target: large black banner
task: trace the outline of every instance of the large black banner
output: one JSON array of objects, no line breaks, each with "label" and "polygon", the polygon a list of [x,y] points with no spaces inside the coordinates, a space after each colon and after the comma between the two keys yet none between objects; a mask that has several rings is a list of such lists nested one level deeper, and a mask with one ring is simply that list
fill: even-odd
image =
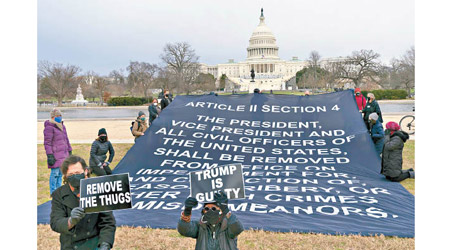
[{"label": "large black banner", "polygon": [[[129,172],[133,199],[133,209],[114,212],[118,225],[145,226],[156,228],[176,228],[184,200],[190,195],[189,173],[228,164],[242,164],[247,198],[240,200],[230,200],[229,206],[246,228],[256,228],[273,231],[316,232],[334,234],[352,234],[371,235],[378,234],[414,237],[414,197],[398,183],[389,182],[380,174],[381,162],[356,105],[352,91],[344,91],[334,93],[312,96],[254,94],[221,96],[210,95],[198,96],[177,96],[129,151],[114,170],[114,174]],[[43,205],[37,222],[47,223]],[[200,216],[200,204],[193,212],[193,219]]]}]

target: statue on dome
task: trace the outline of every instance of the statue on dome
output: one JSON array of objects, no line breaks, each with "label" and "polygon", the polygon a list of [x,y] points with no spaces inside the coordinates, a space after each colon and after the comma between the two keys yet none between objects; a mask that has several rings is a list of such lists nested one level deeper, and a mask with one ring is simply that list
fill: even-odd
[{"label": "statue on dome", "polygon": [[251,71],[251,78],[252,78],[251,82],[256,82],[254,80],[255,76],[255,72],[254,69],[251,69],[250,73]]}]

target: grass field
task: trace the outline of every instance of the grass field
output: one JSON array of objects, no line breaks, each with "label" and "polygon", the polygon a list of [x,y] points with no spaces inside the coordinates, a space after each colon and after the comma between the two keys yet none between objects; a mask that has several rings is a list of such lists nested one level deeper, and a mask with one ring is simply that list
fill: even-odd
[{"label": "grass field", "polygon": [[[319,234],[279,233],[249,230],[242,233],[238,239],[238,243],[239,249],[345,249],[414,249],[415,239],[378,236],[370,237],[356,236],[335,236]],[[118,227],[116,233],[114,249],[194,249],[196,240],[183,237],[175,230],[152,229],[144,228]],[[43,145],[38,145],[37,160],[37,180],[38,184],[37,191],[37,203],[38,205],[50,200],[49,187],[48,181],[50,173],[46,165],[46,155]],[[52,231],[49,225],[37,225],[37,245],[38,249],[59,249],[59,234]],[[415,168],[415,141],[409,141],[405,144],[404,155],[404,169]],[[114,144],[116,153],[115,158],[111,166],[115,167],[119,161],[126,153],[131,148],[132,144]],[[90,144],[72,144],[74,154],[79,155],[87,160],[89,158]],[[408,179],[400,183],[410,192],[415,195],[415,183],[413,179]]]}]

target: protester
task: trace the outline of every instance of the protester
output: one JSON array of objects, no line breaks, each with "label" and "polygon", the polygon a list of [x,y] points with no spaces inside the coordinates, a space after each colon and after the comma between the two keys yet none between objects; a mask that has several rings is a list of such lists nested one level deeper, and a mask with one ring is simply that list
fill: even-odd
[{"label": "protester", "polygon": [[60,239],[61,249],[95,249],[104,250],[111,249],[113,246],[116,228],[115,223],[115,219],[112,212],[103,212],[86,214],[83,209],[79,206],[80,198],[80,183],[81,179],[88,178],[89,174],[85,160],[78,156],[72,155],[65,159],[61,166],[61,170],[64,177],[64,185],[55,190],[51,197],[53,197],[50,218],[50,225],[53,231],[60,233]]},{"label": "protester", "polygon": [[[90,152],[89,166],[92,171],[98,176],[109,175],[113,173],[109,166],[113,160],[115,152],[113,147],[111,143],[108,139],[107,133],[105,128],[101,128],[98,132],[98,137],[92,144]],[[106,155],[109,151],[109,157],[107,162],[106,160],[107,156]]]},{"label": "protester", "polygon": [[165,90],[164,93],[164,95],[161,101],[161,111],[166,107],[172,102],[172,100],[169,90]]},{"label": "protester", "polygon": [[367,93],[368,101],[362,111],[363,115],[364,113],[364,117],[363,119],[365,123],[368,130],[370,130],[369,123],[369,115],[373,113],[375,113],[378,115],[378,119],[380,123],[383,123],[382,115],[381,110],[377,102],[373,93]]},{"label": "protester", "polygon": [[244,230],[243,226],[234,214],[231,213],[228,208],[228,198],[224,192],[220,192],[220,194],[215,193],[214,197],[215,203],[205,203],[201,212],[201,217],[199,221],[191,221],[191,216],[192,208],[198,205],[198,201],[192,197],[187,198],[185,202],[185,208],[178,223],[177,229],[180,234],[187,237],[191,237],[196,239],[196,250],[223,249],[237,249],[237,236]]},{"label": "protester", "polygon": [[366,101],[365,97],[361,94],[361,92],[360,88],[355,88],[355,98],[359,111],[362,111],[366,105]]},{"label": "protester", "polygon": [[137,119],[133,122],[132,129],[132,134],[134,135],[135,139],[135,140],[141,136],[143,136],[148,127],[146,121],[144,120],[146,120],[144,112],[140,111],[139,111]]},{"label": "protester", "polygon": [[385,140],[384,145],[382,157],[382,163],[381,174],[385,175],[386,179],[395,182],[399,182],[405,179],[410,178],[415,178],[415,172],[413,168],[406,170],[402,170],[402,162],[403,164],[402,156],[404,144],[409,138],[408,134],[400,130],[400,126],[395,122],[388,122],[386,125],[385,135],[384,140]]},{"label": "protester", "polygon": [[62,180],[62,174],[59,167],[60,167],[65,158],[72,154],[72,148],[68,138],[66,128],[62,119],[61,112],[57,109],[53,109],[50,113],[51,119],[44,122],[44,146],[47,156],[47,164],[51,171],[49,181],[50,194],[52,194],[57,188],[61,186]]},{"label": "protester", "polygon": [[310,96],[310,91],[307,90],[307,92],[306,90],[304,95],[306,96]]},{"label": "protester", "polygon": [[158,106],[158,99],[156,98],[154,98],[151,105],[150,104],[148,108],[149,114],[149,124],[150,126],[151,122],[158,117],[161,111],[161,110]]},{"label": "protester", "polygon": [[378,118],[378,116],[376,113],[372,113],[369,117],[369,123],[370,129],[369,129],[371,136],[372,139],[375,145],[375,148],[378,155],[382,154],[384,142],[384,136],[383,127]]}]

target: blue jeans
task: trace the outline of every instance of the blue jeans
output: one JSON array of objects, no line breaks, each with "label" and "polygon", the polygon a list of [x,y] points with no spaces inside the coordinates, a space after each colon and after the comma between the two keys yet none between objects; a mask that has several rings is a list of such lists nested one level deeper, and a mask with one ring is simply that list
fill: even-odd
[{"label": "blue jeans", "polygon": [[51,170],[49,182],[50,190],[50,194],[52,194],[54,190],[61,186],[62,182],[62,174],[60,170],[60,168],[51,168]]}]

